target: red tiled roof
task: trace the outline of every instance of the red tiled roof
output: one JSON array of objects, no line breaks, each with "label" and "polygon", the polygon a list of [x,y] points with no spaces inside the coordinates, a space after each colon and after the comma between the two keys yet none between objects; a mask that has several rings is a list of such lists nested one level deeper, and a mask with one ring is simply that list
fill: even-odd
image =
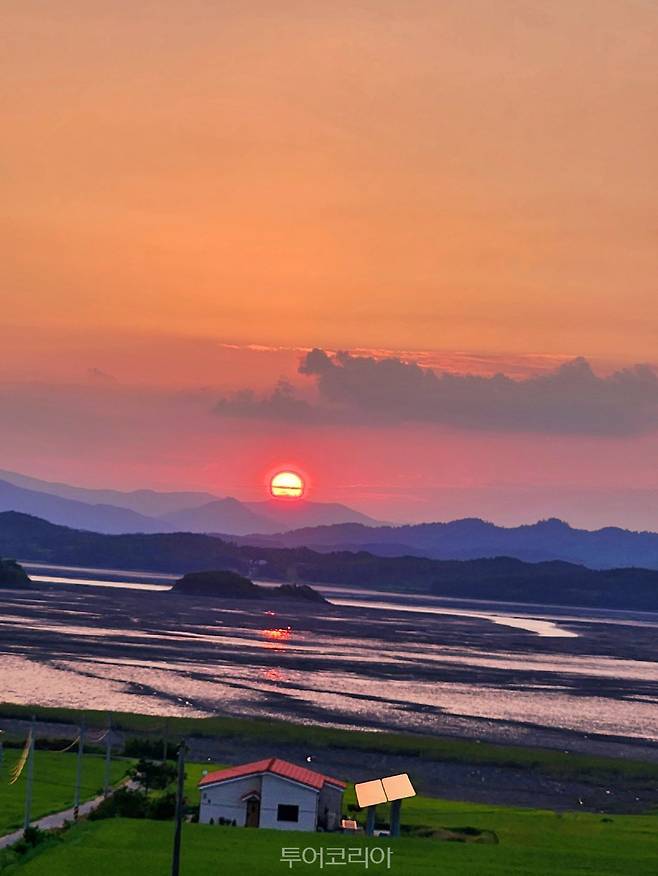
[{"label": "red tiled roof", "polygon": [[270,758],[210,773],[202,778],[199,783],[199,787],[215,784],[233,779],[260,774],[269,773],[283,777],[319,790],[327,783],[342,788],[346,788],[346,782],[318,773],[314,771],[277,758]]}]

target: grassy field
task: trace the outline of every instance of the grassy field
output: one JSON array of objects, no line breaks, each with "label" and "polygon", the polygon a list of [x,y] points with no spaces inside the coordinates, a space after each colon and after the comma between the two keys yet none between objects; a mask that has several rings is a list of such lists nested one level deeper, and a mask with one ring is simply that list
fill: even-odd
[{"label": "grassy field", "polygon": [[[658,815],[605,817],[589,813],[564,813],[460,803],[419,796],[404,802],[402,813],[403,836],[400,840],[370,839],[365,837],[242,829],[190,824],[184,827],[182,876],[216,876],[217,872],[254,876],[291,872],[287,863],[280,861],[282,847],[322,849],[377,847],[392,849],[391,872],[406,876],[428,876],[437,872],[451,876],[555,876],[627,876],[655,876],[658,859]],[[140,876],[165,876],[169,868],[174,823],[137,820],[113,819],[94,823],[82,823],[21,862],[2,871],[2,876],[75,876],[89,872],[99,876],[132,876],[138,860]],[[461,832],[465,827],[485,832],[488,842],[449,842],[410,835],[416,832],[429,833]],[[218,769],[216,764],[187,763],[186,795],[191,805],[198,803],[197,784],[204,770]],[[341,864],[338,873],[366,873],[363,863]],[[313,872],[313,864],[296,864],[292,872]],[[353,787],[347,788],[344,808],[355,802]],[[387,872],[384,866],[371,864],[367,872]],[[377,814],[385,820],[388,808],[380,807]]]},{"label": "grassy field", "polygon": [[[252,876],[314,871],[319,864],[298,864],[291,868],[280,860],[282,847],[363,849],[372,846],[392,849],[391,872],[406,876],[427,876],[438,873],[450,876],[582,876],[654,876],[658,871],[658,815],[608,816],[582,812],[563,813],[456,802],[420,796],[404,802],[402,814],[403,836],[398,840],[322,834],[306,834],[189,824],[184,829],[182,876],[216,876],[218,872]],[[455,762],[508,764],[568,777],[623,776],[627,781],[656,782],[658,766],[644,763],[410,735],[362,733],[237,719],[214,718],[210,719],[169,719],[167,729],[169,739],[191,734],[304,744],[305,749],[330,747],[403,753],[423,759],[451,760]],[[138,866],[141,876],[165,876],[169,872],[173,822],[113,819],[78,825],[2,870],[2,876],[79,876],[90,872],[97,876],[132,876]],[[76,755],[39,751],[34,774],[46,780],[36,784],[34,811],[42,814],[71,805]],[[0,778],[0,833],[21,823],[24,785],[8,788],[5,769]],[[127,732],[157,734],[164,732],[164,719],[117,714],[113,723]],[[102,783],[103,757],[88,755],[85,760],[84,797],[94,795]],[[219,764],[187,762],[186,793],[189,805],[198,804],[197,784],[204,771],[221,768]],[[335,872],[349,874],[387,872],[384,865],[341,864]],[[45,718],[80,723],[80,712],[37,710]],[[107,716],[86,712],[88,726],[104,727]],[[128,763],[114,761],[113,781],[118,779]],[[344,810],[355,802],[352,785],[346,791]],[[19,755],[18,750],[5,752],[9,766]],[[388,808],[380,807],[377,814],[385,821]]]},{"label": "grassy field", "polygon": [[[73,803],[76,768],[76,755],[72,753],[62,753],[47,751],[35,751],[32,815],[36,818],[71,807]],[[23,825],[26,771],[14,785],[9,785],[9,771],[21,755],[19,750],[7,749],[4,753],[4,764],[0,770],[0,837]],[[98,755],[85,755],[83,764],[81,794],[82,800],[90,799],[97,795],[102,788],[104,773],[104,758]],[[129,762],[115,759],[112,763],[111,774],[112,782],[119,782],[129,766]]]},{"label": "grassy field", "polygon": [[[442,827],[476,827],[496,832],[498,844],[463,843],[404,837],[395,841],[357,836],[299,833],[192,825],[183,828],[182,876],[215,876],[219,873],[259,876],[291,872],[287,864],[280,861],[282,847],[351,849],[372,846],[392,849],[391,872],[406,876],[427,876],[438,873],[448,876],[588,876],[655,876],[658,857],[658,818],[653,816],[626,816],[607,819],[584,813],[557,815],[543,811],[480,807],[419,798],[412,802],[406,800],[402,823]],[[91,872],[96,876],[131,876],[139,868],[140,876],[164,876],[168,874],[174,825],[170,822],[114,820],[82,824],[69,831],[62,841],[40,850],[30,859],[7,870],[5,876],[77,876]],[[386,872],[385,865],[342,864],[335,872],[349,874]],[[318,863],[293,866],[292,873],[321,871]]]},{"label": "grassy field", "polygon": [[[201,736],[250,741],[299,745],[309,749],[336,748],[386,753],[446,762],[494,765],[536,770],[558,779],[588,780],[588,778],[616,777],[631,781],[658,781],[658,764],[626,759],[619,759],[518,746],[500,745],[467,740],[408,734],[355,731],[295,724],[290,722],[222,717],[198,718],[164,718],[134,714],[114,713],[113,726],[128,733],[142,733],[157,736],[166,733],[171,739],[187,736]],[[79,724],[84,713],[71,709],[56,709],[8,704],[0,704],[0,717],[28,719],[32,714],[45,721]],[[84,712],[87,726],[102,729],[108,724],[106,712]]]}]

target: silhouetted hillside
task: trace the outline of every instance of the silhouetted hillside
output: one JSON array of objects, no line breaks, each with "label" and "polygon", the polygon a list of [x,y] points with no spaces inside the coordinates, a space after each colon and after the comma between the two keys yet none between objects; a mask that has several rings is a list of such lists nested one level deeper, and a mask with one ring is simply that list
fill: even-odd
[{"label": "silhouetted hillside", "polygon": [[584,565],[594,569],[641,566],[658,570],[658,534],[650,532],[637,532],[611,527],[595,531],[575,529],[562,521],[553,518],[530,525],[506,528],[478,519],[465,519],[444,523],[431,523],[414,525],[367,527],[352,523],[301,529],[272,536],[249,536],[239,540],[243,544],[277,547],[293,547],[306,546],[322,552],[339,550],[364,551],[382,556],[397,556],[404,554],[440,559],[468,559],[496,556],[508,556],[530,562],[561,560]]},{"label": "silhouetted hillside", "polygon": [[174,583],[173,590],[177,594],[229,599],[265,599],[280,598],[325,603],[324,597],[307,585],[285,584],[276,587],[258,585],[246,577],[235,572],[226,570],[208,571],[188,573]]},{"label": "silhouetted hillside", "polygon": [[362,552],[319,553],[306,548],[285,549],[242,546],[211,536],[186,533],[121,535],[107,535],[69,529],[26,515],[11,512],[0,514],[0,554],[17,556],[27,561],[68,565],[180,573],[216,569],[229,569],[251,578],[287,582],[312,582],[475,598],[658,611],[658,571],[631,568],[597,571],[566,562],[527,563],[508,557],[463,561],[442,561],[419,557],[404,556],[389,558]]},{"label": "silhouetted hillside", "polygon": [[31,582],[29,577],[23,568],[13,560],[6,560],[0,559],[0,588],[12,588],[21,589],[28,588]]}]

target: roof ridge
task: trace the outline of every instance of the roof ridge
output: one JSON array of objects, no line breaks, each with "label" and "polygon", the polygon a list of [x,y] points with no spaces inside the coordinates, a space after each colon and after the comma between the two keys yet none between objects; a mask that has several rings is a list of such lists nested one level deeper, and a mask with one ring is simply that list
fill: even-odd
[{"label": "roof ridge", "polygon": [[199,785],[211,784],[258,774],[270,774],[302,783],[319,790],[327,783],[343,788],[347,785],[343,781],[319,772],[307,766],[302,766],[275,756],[249,763],[221,769],[208,773],[200,780]]}]

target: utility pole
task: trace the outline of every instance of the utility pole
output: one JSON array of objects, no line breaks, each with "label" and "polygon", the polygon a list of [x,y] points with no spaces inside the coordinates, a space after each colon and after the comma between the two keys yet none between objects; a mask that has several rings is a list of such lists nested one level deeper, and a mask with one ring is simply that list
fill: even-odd
[{"label": "utility pole", "polygon": [[105,755],[104,773],[103,796],[107,799],[110,793],[111,771],[111,759],[112,737],[112,720],[111,715],[108,715],[108,726],[106,734]]},{"label": "utility pole", "polygon": [[83,720],[80,726],[80,732],[78,746],[76,768],[76,776],[74,796],[74,820],[77,821],[79,816],[79,811],[81,791],[82,767],[83,762],[84,744],[85,724]]},{"label": "utility pole", "polygon": [[29,829],[31,820],[32,792],[33,788],[34,768],[35,732],[36,724],[36,716],[33,715],[30,733],[30,740],[28,753],[26,782],[24,820],[24,832]]},{"label": "utility pole", "polygon": [[175,829],[172,861],[171,876],[179,876],[180,872],[180,856],[181,844],[182,824],[184,812],[184,788],[186,740],[183,740],[180,745],[178,757],[177,789],[176,798]]}]

